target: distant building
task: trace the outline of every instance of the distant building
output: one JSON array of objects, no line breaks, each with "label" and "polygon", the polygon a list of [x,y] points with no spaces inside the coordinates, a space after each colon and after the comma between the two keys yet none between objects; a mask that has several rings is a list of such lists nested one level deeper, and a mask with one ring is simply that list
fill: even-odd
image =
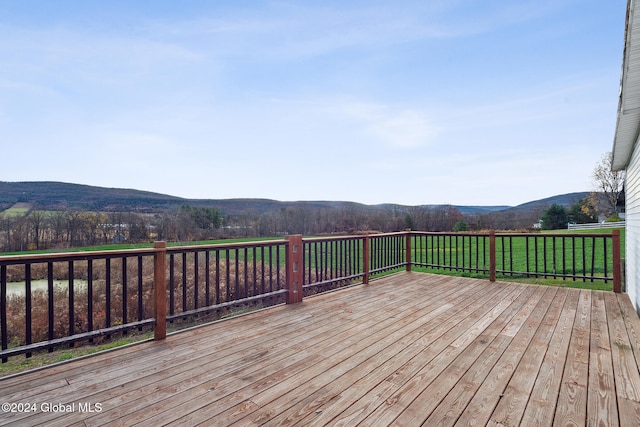
[{"label": "distant building", "polygon": [[640,9],[634,0],[628,0],[623,60],[616,128],[613,146],[613,170],[626,170],[624,205],[626,210],[626,290],[636,310],[640,315],[640,145],[637,140],[640,130]]}]

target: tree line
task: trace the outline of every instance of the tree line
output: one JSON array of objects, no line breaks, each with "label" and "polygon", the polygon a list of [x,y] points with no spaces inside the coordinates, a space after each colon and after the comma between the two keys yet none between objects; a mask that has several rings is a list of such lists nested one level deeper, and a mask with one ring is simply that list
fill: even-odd
[{"label": "tree line", "polygon": [[103,245],[117,243],[135,243],[159,240],[182,242],[241,237],[275,237],[291,234],[316,235],[339,234],[356,234],[366,232],[390,232],[408,229],[433,232],[497,230],[512,230],[527,231],[535,228],[542,218],[543,228],[565,228],[568,222],[597,222],[595,207],[587,198],[574,204],[568,211],[563,207],[555,205],[550,208],[510,209],[503,211],[483,213],[462,213],[453,206],[427,206],[378,208],[354,206],[327,208],[312,207],[302,202],[296,206],[283,208],[276,211],[258,212],[250,210],[234,215],[226,215],[217,208],[184,205],[176,209],[166,210],[153,214],[129,212],[100,212],[77,210],[46,211],[33,209],[24,216],[0,215],[0,252],[14,252],[32,250]]},{"label": "tree line", "polygon": [[[116,243],[133,243],[162,240],[183,242],[236,237],[274,237],[290,234],[317,235],[330,234],[355,234],[365,232],[391,232],[408,229],[427,231],[439,231],[495,229],[517,229],[528,228],[540,218],[539,213],[521,212],[464,215],[454,206],[429,206],[376,208],[361,207],[317,208],[301,203],[297,206],[282,208],[277,211],[262,212],[248,211],[234,215],[226,215],[218,209],[185,205],[176,209],[166,210],[153,214],[129,212],[98,212],[75,209],[55,211],[46,211],[35,208],[22,216],[0,215],[0,251],[7,252],[101,245]],[[466,227],[460,228],[462,222]]]}]

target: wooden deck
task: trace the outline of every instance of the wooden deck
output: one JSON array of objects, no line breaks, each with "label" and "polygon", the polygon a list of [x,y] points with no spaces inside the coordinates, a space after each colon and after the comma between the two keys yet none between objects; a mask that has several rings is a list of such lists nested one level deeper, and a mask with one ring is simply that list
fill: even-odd
[{"label": "wooden deck", "polygon": [[[500,426],[567,425],[640,426],[640,321],[625,294],[485,281],[404,272],[360,286],[305,300],[302,304],[278,307],[169,336],[166,341],[144,343],[0,380],[0,403],[31,404],[35,412],[12,413],[0,412],[0,424],[61,426],[78,425],[289,425],[374,426],[397,425],[487,425]],[[50,407],[68,412],[45,412]]]}]

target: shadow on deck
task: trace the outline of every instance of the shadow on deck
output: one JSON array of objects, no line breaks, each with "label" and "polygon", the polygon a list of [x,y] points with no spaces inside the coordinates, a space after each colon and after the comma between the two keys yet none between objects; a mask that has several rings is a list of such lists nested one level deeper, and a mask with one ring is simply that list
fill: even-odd
[{"label": "shadow on deck", "polygon": [[640,322],[626,294],[518,284],[415,273],[400,273],[360,286],[308,299],[300,304],[280,306],[172,335],[165,340],[143,343],[0,380],[1,403],[15,403],[20,412],[0,411],[0,424],[31,425],[184,425],[392,425],[540,425],[565,424],[640,425]]}]

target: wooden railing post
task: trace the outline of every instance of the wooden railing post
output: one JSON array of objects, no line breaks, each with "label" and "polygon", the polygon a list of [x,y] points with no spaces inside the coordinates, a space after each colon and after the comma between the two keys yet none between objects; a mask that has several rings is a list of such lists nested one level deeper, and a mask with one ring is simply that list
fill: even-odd
[{"label": "wooden railing post", "polygon": [[613,288],[614,292],[618,293],[622,293],[622,289],[621,258],[621,250],[620,246],[621,242],[619,230],[612,230],[612,244],[613,266]]},{"label": "wooden railing post", "polygon": [[406,270],[407,272],[411,272],[412,266],[412,257],[411,250],[412,252],[411,239],[411,229],[406,229],[406,243],[406,253],[405,257],[406,265]]},{"label": "wooden railing post", "polygon": [[155,319],[154,334],[154,340],[166,339],[166,317],[167,313],[166,296],[166,241],[154,242],[154,248],[158,250],[154,255],[154,315]]},{"label": "wooden railing post", "polygon": [[363,284],[369,284],[369,268],[370,270],[369,262],[370,242],[369,233],[367,232],[364,239],[363,244],[362,262],[363,266]]},{"label": "wooden railing post", "polygon": [[490,254],[490,259],[489,274],[491,283],[496,281],[496,247],[495,230],[490,230],[489,236],[490,240],[489,248]]},{"label": "wooden railing post", "polygon": [[286,257],[286,277],[288,293],[287,292],[286,303],[289,304],[302,302],[303,298],[302,280],[303,278],[303,248],[302,235],[291,235],[286,237],[288,242]]}]

